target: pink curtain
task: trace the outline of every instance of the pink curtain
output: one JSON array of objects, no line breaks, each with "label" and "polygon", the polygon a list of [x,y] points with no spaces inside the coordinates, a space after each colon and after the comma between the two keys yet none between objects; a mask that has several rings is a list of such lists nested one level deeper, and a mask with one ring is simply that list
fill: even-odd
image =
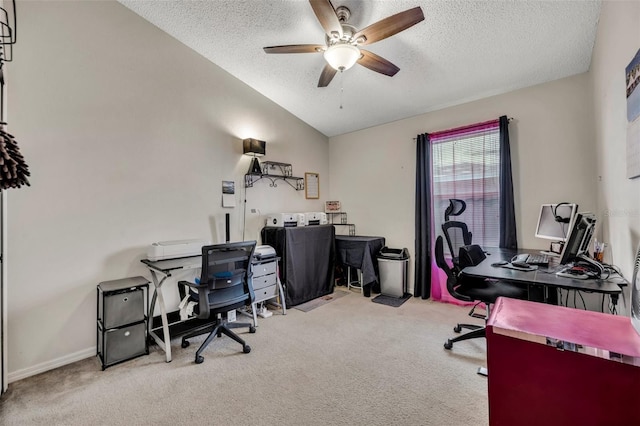
[{"label": "pink curtain", "polygon": [[[435,239],[442,234],[442,224],[444,220],[444,213],[451,197],[466,201],[467,207],[463,214],[452,218],[466,223],[473,236],[473,243],[483,246],[498,246],[499,240],[499,119],[429,134],[431,151],[431,206],[432,210],[431,247],[435,247]],[[456,299],[450,295],[446,287],[446,274],[435,264],[435,257],[432,252],[431,277],[431,296],[434,300],[461,305],[469,305],[474,304]]]}]

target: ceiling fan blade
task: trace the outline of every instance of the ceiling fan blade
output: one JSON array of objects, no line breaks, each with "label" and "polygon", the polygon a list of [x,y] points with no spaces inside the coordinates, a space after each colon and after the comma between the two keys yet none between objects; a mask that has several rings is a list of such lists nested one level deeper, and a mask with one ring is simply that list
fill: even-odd
[{"label": "ceiling fan blade", "polygon": [[341,39],[343,32],[341,24],[337,15],[330,1],[331,0],[309,0],[311,6],[316,16],[327,35],[331,38],[333,38],[333,33],[337,33]]},{"label": "ceiling fan blade", "polygon": [[397,66],[385,59],[369,51],[361,50],[362,57],[356,62],[359,64],[367,68],[376,72],[384,74],[388,76],[393,76],[400,70]]},{"label": "ceiling fan blade", "polygon": [[354,41],[364,36],[364,40],[357,45],[367,45],[382,40],[398,33],[424,20],[424,14],[419,6],[391,16],[377,22],[357,32],[353,37]]},{"label": "ceiling fan blade", "polygon": [[306,44],[302,45],[292,45],[272,46],[263,48],[265,52],[269,54],[278,53],[317,53],[322,52],[327,49],[325,45],[317,45]]},{"label": "ceiling fan blade", "polygon": [[324,87],[328,86],[337,72],[337,70],[332,67],[328,64],[326,64],[322,71],[318,84],[318,87]]}]

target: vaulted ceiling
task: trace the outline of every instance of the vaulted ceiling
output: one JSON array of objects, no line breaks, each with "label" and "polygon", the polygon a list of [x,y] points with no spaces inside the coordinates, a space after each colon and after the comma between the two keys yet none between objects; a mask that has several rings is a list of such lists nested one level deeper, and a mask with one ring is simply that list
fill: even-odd
[{"label": "vaulted ceiling", "polygon": [[266,54],[262,47],[295,44],[325,44],[325,33],[308,0],[254,0],[166,1],[118,0],[124,5],[329,137],[421,114],[427,112],[585,72],[589,69],[600,9],[600,1],[557,1],[512,0],[498,1],[387,0],[332,0],[333,7],[346,6],[352,13],[347,23],[359,29],[392,15],[417,6],[421,7],[425,17],[423,21],[393,36],[369,45],[366,49],[388,60],[401,69],[395,76],[389,77],[372,71],[358,64],[342,73],[338,73],[327,87],[316,87],[325,62],[322,53]]}]

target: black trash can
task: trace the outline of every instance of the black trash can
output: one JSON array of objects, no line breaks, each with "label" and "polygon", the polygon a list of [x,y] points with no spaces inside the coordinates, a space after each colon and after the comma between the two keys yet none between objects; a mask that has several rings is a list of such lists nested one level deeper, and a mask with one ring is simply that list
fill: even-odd
[{"label": "black trash can", "polygon": [[407,248],[400,249],[390,248],[385,246],[380,251],[377,256],[381,290],[381,294],[393,297],[403,297],[407,290],[408,267],[409,257],[409,253]]}]

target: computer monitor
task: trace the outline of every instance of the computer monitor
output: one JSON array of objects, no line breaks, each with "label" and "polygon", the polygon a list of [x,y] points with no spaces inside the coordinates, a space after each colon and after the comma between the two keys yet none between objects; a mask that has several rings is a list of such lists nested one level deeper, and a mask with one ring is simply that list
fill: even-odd
[{"label": "computer monitor", "polygon": [[577,213],[574,221],[568,235],[560,257],[560,264],[565,264],[581,260],[591,263],[596,262],[588,257],[588,250],[591,239],[595,230],[596,218],[592,213]]},{"label": "computer monitor", "polygon": [[578,209],[578,205],[573,203],[561,203],[557,204],[542,204],[536,229],[535,236],[538,238],[548,239],[556,241],[566,241],[569,231],[572,227]]}]

